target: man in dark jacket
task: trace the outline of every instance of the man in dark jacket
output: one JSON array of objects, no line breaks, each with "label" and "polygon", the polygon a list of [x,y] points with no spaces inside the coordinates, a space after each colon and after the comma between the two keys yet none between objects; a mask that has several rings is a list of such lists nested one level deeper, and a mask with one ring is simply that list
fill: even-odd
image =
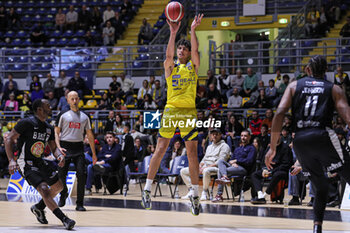
[{"label": "man in dark jacket", "polygon": [[86,195],[91,195],[92,181],[95,180],[95,187],[97,192],[102,188],[100,175],[107,173],[110,171],[117,170],[120,166],[122,162],[121,151],[121,146],[115,143],[115,136],[112,132],[108,132],[105,137],[107,144],[104,145],[101,150],[98,154],[98,160],[95,165],[90,164],[87,168]]},{"label": "man in dark jacket", "polygon": [[[279,144],[276,150],[276,155],[272,162],[274,162],[272,166],[273,167],[270,171],[265,167],[253,173],[251,177],[255,189],[258,193],[258,196],[252,199],[251,204],[265,204],[266,202],[265,196],[271,194],[273,189],[277,185],[279,181],[283,179],[287,180],[288,178],[289,170],[293,163],[293,158],[291,150],[288,144],[278,142]],[[268,177],[272,177],[272,178],[267,188],[265,193],[262,192],[263,184],[263,179]]]},{"label": "man in dark jacket", "polygon": [[136,167],[135,160],[137,160],[134,153],[134,142],[133,138],[130,134],[130,124],[128,123],[127,122],[124,126],[124,131],[122,147],[122,154],[124,159],[125,157],[124,163],[125,165],[129,165],[129,167],[131,171],[135,171]]},{"label": "man in dark jacket", "polygon": [[75,73],[75,76],[69,80],[67,87],[70,91],[76,91],[79,95],[79,96],[82,100],[84,91],[86,89],[86,85],[84,79],[81,77],[79,72],[77,70]]}]

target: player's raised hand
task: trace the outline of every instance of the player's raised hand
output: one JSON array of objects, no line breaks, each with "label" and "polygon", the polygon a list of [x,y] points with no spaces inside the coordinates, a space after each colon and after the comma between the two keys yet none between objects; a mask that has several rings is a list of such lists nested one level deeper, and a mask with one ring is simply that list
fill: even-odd
[{"label": "player's raised hand", "polygon": [[265,156],[265,163],[266,167],[270,170],[274,167],[271,166],[276,163],[272,161],[276,154],[276,151],[275,150],[271,150],[271,147]]},{"label": "player's raised hand", "polygon": [[19,170],[19,166],[15,160],[11,160],[9,163],[8,167],[9,171],[9,172],[12,176],[14,173],[15,172]]},{"label": "player's raised hand", "polygon": [[200,15],[196,15],[191,25],[191,29],[196,29],[198,25],[199,26],[201,23],[201,21],[204,15],[202,14],[198,14]]},{"label": "player's raised hand", "polygon": [[167,19],[168,26],[169,24],[170,32],[173,33],[177,33],[178,29],[179,30],[181,24],[181,20],[180,22],[171,22],[168,20]]}]

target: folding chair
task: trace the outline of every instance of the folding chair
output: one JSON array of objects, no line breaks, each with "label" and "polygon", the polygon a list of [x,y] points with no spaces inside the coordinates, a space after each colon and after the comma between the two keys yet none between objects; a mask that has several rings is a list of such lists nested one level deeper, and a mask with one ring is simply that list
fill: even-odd
[{"label": "folding chair", "polygon": [[[170,191],[171,197],[174,198],[177,187],[179,182],[180,174],[181,169],[187,167],[188,165],[188,160],[187,156],[184,155],[182,156],[175,157],[171,168],[170,171],[170,173],[157,173],[156,177],[158,181],[160,178],[166,178]],[[174,192],[172,190],[170,182],[169,177],[176,177],[178,178],[176,182]],[[155,198],[159,189],[160,196],[162,196],[160,185],[159,181],[157,184],[154,196]]]},{"label": "folding chair", "polygon": [[131,172],[129,166],[127,165],[125,166],[126,176],[127,174],[126,190],[124,194],[125,197],[129,188],[129,183],[131,178],[133,178],[137,179],[140,187],[141,192],[143,191],[142,187],[141,180],[142,177],[146,177],[148,172],[149,167],[151,158],[153,156],[146,156],[141,164],[139,164],[138,168],[138,172]]}]

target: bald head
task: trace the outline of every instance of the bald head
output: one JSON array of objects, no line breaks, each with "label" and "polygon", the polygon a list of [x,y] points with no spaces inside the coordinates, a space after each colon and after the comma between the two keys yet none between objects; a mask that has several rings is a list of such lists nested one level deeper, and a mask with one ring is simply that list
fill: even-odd
[{"label": "bald head", "polygon": [[67,101],[70,106],[71,110],[76,111],[78,110],[79,98],[78,93],[75,91],[70,91],[67,96]]}]

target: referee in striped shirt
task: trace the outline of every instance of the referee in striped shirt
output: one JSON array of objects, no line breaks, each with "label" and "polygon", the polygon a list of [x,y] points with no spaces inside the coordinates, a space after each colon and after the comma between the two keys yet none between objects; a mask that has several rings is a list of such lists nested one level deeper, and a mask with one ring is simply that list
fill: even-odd
[{"label": "referee in striped shirt", "polygon": [[84,203],[84,196],[86,181],[86,171],[83,140],[84,140],[84,132],[86,132],[93,156],[92,155],[94,165],[97,160],[94,139],[94,135],[91,129],[91,124],[89,116],[85,113],[79,110],[78,106],[79,102],[78,92],[72,91],[68,93],[67,100],[71,110],[65,111],[61,111],[56,120],[55,135],[55,140],[58,148],[66,153],[66,161],[65,166],[59,169],[59,176],[63,184],[64,188],[61,193],[59,204],[60,208],[65,205],[65,201],[68,195],[68,190],[66,184],[66,179],[70,163],[73,162],[75,166],[78,181],[77,192],[76,211],[87,211],[83,205]]}]

